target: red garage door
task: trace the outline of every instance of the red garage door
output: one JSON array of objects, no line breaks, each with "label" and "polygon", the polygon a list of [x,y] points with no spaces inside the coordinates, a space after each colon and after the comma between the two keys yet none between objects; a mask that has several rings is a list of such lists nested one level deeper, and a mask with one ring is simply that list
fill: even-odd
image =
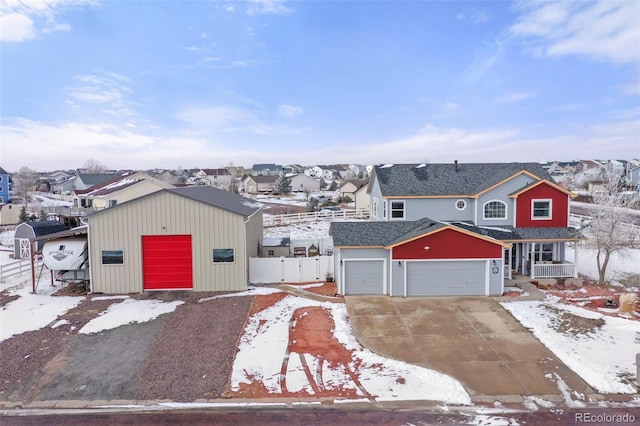
[{"label": "red garage door", "polygon": [[189,289],[193,289],[191,235],[163,235],[159,236],[142,236],[143,272],[143,286],[145,290]]}]

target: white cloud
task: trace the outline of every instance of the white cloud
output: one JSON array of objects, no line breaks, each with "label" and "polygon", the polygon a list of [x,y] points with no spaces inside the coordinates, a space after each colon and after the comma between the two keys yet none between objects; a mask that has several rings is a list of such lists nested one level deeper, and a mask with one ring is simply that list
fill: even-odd
[{"label": "white cloud", "polygon": [[285,0],[249,0],[249,5],[247,9],[247,14],[252,15],[265,15],[269,14],[278,15],[286,15],[292,12],[294,10],[289,7],[285,5]]},{"label": "white cloud", "polygon": [[28,16],[21,14],[13,13],[1,16],[0,17],[0,41],[5,42],[21,42],[29,39],[35,37],[35,29],[32,21]]},{"label": "white cloud", "polygon": [[131,81],[128,77],[109,71],[102,71],[98,73],[86,75],[79,75],[75,77],[75,85],[66,89],[70,97],[71,105],[79,102],[87,104],[95,104],[102,105],[103,111],[113,115],[136,115],[131,106],[133,104],[128,98],[132,91],[130,88]]},{"label": "white cloud", "polygon": [[497,102],[509,104],[519,102],[535,97],[536,95],[535,93],[527,92],[508,92],[497,98]]},{"label": "white cloud", "polygon": [[91,123],[73,122],[57,123],[53,124],[18,118],[4,123],[0,131],[3,141],[9,141],[2,145],[3,166],[10,170],[16,170],[23,166],[28,166],[42,171],[63,168],[78,168],[89,158],[99,158],[101,162],[115,168],[129,168],[134,169],[158,167],[176,167],[181,164],[193,164],[196,159],[207,159],[206,142],[203,138],[181,135],[177,136],[169,134],[160,136],[151,136],[146,128],[138,130],[130,123],[120,126],[107,122]]},{"label": "white cloud", "polygon": [[482,52],[476,55],[474,62],[464,71],[463,76],[464,79],[472,83],[478,80],[504,57],[505,43],[504,41],[497,39],[491,44],[486,44]]},{"label": "white cloud", "polygon": [[640,3],[633,1],[563,2],[546,2],[530,1],[521,3],[517,6],[520,14],[516,23],[510,29],[511,33],[519,37],[533,39],[535,45],[532,50],[538,54],[553,56],[577,55],[595,61],[607,61],[617,63],[640,63],[640,26],[637,21],[640,14]]},{"label": "white cloud", "polygon": [[292,118],[300,115],[304,113],[304,108],[286,104],[282,104],[278,106],[277,110],[278,114],[285,117]]},{"label": "white cloud", "polygon": [[75,0],[72,2],[64,0],[50,0],[20,1],[11,0],[0,2],[0,41],[5,42],[22,42],[35,37],[40,29],[44,33],[51,33],[55,31],[71,31],[71,26],[67,23],[61,23],[57,22],[56,17],[61,11],[69,7],[75,7],[88,4],[95,4],[95,0]]}]

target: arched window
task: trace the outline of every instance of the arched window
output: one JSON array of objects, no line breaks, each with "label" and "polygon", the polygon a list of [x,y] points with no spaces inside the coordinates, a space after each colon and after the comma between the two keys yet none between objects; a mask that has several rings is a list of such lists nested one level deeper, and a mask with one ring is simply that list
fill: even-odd
[{"label": "arched window", "polygon": [[484,219],[506,219],[507,215],[507,205],[503,202],[498,200],[494,200],[488,202],[484,204]]}]

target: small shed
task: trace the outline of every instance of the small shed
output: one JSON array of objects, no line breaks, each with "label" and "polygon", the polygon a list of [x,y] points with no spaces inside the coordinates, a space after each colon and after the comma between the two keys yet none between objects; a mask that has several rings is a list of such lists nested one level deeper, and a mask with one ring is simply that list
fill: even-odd
[{"label": "small shed", "polygon": [[269,237],[263,238],[262,255],[264,257],[290,257],[290,237],[277,238]]},{"label": "small shed", "polygon": [[5,225],[14,225],[20,222],[20,210],[21,206],[14,204],[0,204],[0,226]]},{"label": "small shed", "polygon": [[[17,259],[26,259],[30,257],[30,240],[47,235],[66,230],[69,228],[61,221],[45,220],[47,221],[30,221],[24,222],[18,225],[15,230],[14,241],[14,257]],[[38,241],[37,246],[37,250],[41,250],[44,244],[44,241]]]}]

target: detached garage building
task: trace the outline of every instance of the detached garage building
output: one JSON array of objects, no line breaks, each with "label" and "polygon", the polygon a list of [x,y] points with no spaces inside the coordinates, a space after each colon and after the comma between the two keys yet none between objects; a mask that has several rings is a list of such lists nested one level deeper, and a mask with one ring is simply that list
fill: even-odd
[{"label": "detached garage building", "polygon": [[334,241],[334,256],[336,276],[339,292],[348,295],[364,294],[402,296],[435,296],[498,295],[503,293],[504,273],[503,267],[504,249],[511,245],[494,238],[451,224],[426,218],[416,221],[390,222],[332,222],[330,231]]},{"label": "detached garage building", "polygon": [[121,293],[137,293],[149,290],[245,291],[248,280],[248,257],[257,257],[262,238],[263,224],[261,208],[246,198],[229,192],[206,186],[165,189],[98,212],[88,217],[89,233],[89,255],[91,271],[91,291],[110,294]]}]

